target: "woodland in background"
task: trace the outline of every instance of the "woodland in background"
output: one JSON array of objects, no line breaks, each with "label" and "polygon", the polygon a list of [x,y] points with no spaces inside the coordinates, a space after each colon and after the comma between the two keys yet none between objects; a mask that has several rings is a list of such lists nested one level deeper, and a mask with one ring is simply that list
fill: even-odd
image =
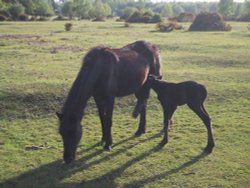
[{"label": "woodland in background", "polygon": [[36,20],[41,21],[48,20],[49,17],[56,15],[60,16],[59,19],[63,19],[62,15],[68,18],[65,19],[71,19],[75,18],[80,19],[104,19],[108,17],[119,17],[124,20],[128,21],[132,18],[136,18],[134,22],[154,23],[160,21],[162,17],[175,17],[183,13],[191,13],[195,15],[201,12],[212,12],[210,13],[218,12],[227,20],[250,21],[250,0],[246,0],[242,3],[236,2],[232,0],[221,0],[218,2],[185,2],[164,2],[154,3],[149,0],[137,0],[139,1],[131,0],[62,0],[58,1],[52,0],[0,0],[0,21],[13,21],[17,20],[21,21]]}]

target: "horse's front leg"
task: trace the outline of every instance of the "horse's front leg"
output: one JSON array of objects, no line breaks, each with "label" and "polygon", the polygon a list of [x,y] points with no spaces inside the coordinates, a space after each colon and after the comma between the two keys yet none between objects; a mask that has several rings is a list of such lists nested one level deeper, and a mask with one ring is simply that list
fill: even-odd
[{"label": "horse's front leg", "polygon": [[135,136],[139,136],[144,133],[146,132],[146,113],[147,101],[149,97],[149,94],[150,88],[146,85],[140,89],[135,95],[137,99],[137,103],[134,109],[133,114],[132,114],[135,119],[140,113],[140,119],[138,129],[135,133]]},{"label": "horse's front leg", "polygon": [[112,132],[111,134],[112,120],[113,111],[114,101],[114,97],[110,97],[106,99],[105,104],[105,119],[104,123],[105,123],[104,127],[104,131],[102,132],[104,132],[105,144],[104,149],[107,150],[111,150],[112,142]]},{"label": "horse's front leg", "polygon": [[98,112],[102,128],[102,137],[101,141],[104,142],[106,141],[105,132],[105,113],[106,115],[105,108],[105,101],[97,96],[94,96],[94,98],[96,105],[98,109]]}]

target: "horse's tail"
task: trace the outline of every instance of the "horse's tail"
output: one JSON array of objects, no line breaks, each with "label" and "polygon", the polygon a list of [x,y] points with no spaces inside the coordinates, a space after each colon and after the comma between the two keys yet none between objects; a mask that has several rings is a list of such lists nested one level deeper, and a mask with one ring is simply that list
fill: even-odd
[{"label": "horse's tail", "polygon": [[105,47],[96,47],[89,51],[85,56],[83,60],[83,64],[70,90],[68,96],[64,105],[62,113],[74,113],[74,115],[78,116],[82,116],[88,99],[93,94],[93,90],[100,75],[102,70],[106,63],[116,63],[119,59],[117,55],[110,49]]}]

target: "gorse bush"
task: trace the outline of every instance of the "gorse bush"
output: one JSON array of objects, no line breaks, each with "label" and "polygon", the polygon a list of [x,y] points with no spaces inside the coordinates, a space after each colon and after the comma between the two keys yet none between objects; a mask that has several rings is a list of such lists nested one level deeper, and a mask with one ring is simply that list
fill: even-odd
[{"label": "gorse bush", "polygon": [[24,14],[20,14],[18,20],[21,21],[28,21],[29,19],[28,15]]},{"label": "gorse bush", "polygon": [[225,22],[224,21],[222,17],[217,13],[212,13],[204,12],[197,15],[194,21],[189,28],[189,31],[229,31],[231,30],[231,26]]},{"label": "gorse bush", "polygon": [[0,21],[5,21],[7,19],[4,15],[0,15]]},{"label": "gorse bush", "polygon": [[162,23],[158,23],[156,26],[157,30],[161,32],[170,32],[174,30],[180,30],[184,28],[180,25],[176,23],[178,22],[170,22],[166,23],[160,22]]},{"label": "gorse bush", "polygon": [[73,24],[71,23],[65,23],[65,29],[66,31],[70,31],[72,28]]}]

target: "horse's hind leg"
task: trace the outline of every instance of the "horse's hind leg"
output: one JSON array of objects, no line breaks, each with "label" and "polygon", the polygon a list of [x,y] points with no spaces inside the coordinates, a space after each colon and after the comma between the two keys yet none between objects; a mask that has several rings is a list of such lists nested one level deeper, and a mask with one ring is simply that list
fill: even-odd
[{"label": "horse's hind leg", "polygon": [[211,153],[213,149],[213,148],[215,145],[213,136],[212,131],[211,120],[204,107],[203,104],[201,105],[188,105],[200,118],[206,126],[208,135],[208,139],[206,148],[205,149],[206,152]]}]

